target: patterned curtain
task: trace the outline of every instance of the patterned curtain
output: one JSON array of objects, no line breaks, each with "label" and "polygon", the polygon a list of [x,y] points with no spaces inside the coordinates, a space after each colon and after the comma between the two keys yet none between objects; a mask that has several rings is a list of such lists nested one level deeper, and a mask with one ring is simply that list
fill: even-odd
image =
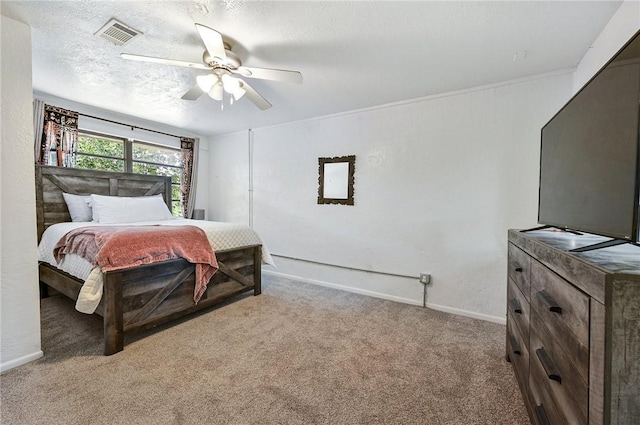
[{"label": "patterned curtain", "polygon": [[76,162],[77,143],[78,133],[78,113],[53,106],[44,104],[44,126],[38,155],[36,159],[38,164],[68,167],[74,167]]},{"label": "patterned curtain", "polygon": [[181,185],[182,205],[182,210],[184,218],[191,218],[192,216],[195,205],[196,188],[197,178],[197,170],[199,143],[199,139],[181,137],[181,149],[183,160],[183,169]]}]

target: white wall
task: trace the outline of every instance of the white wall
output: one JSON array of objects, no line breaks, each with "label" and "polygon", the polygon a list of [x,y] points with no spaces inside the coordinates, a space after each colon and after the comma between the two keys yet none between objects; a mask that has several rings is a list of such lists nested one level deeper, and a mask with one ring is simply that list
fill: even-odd
[{"label": "white wall", "polygon": [[[209,209],[215,212],[211,219],[253,223],[277,258],[278,273],[354,291],[422,305],[422,286],[413,279],[363,272],[351,268],[414,276],[423,271],[434,275],[426,301],[429,306],[503,322],[507,227],[528,227],[536,224],[540,128],[640,27],[640,1],[626,0],[583,58],[573,75],[565,73],[440,96],[416,102],[263,129],[254,129],[252,151],[245,133],[216,138],[211,142],[210,163]],[[317,157],[357,154],[355,207],[317,205]],[[249,192],[251,175],[254,192]],[[286,256],[311,261],[296,261]],[[252,152],[253,168],[248,161]]]},{"label": "white wall", "polygon": [[249,131],[219,137],[208,143],[210,151],[208,190],[208,196],[209,202],[207,212],[208,220],[232,222],[249,225],[250,219],[249,164]]},{"label": "white wall", "polygon": [[0,372],[41,357],[39,296],[37,264],[38,259],[35,202],[35,191],[32,108],[31,59],[31,32],[27,25],[2,16],[0,30],[2,59],[1,64],[1,119],[2,125],[0,151]]},{"label": "white wall", "polygon": [[[523,228],[536,225],[540,128],[571,95],[572,74],[564,72],[555,74],[438,96],[364,111],[261,129],[253,130],[253,223],[273,254],[345,267],[412,276],[416,278],[395,277],[276,257],[277,272],[354,291],[422,305],[424,287],[416,280],[421,271],[434,276],[427,300],[430,306],[504,322],[506,283],[506,231],[513,226]],[[247,143],[242,136],[232,136],[213,140],[211,147],[211,169],[210,198],[224,200],[220,208],[244,219],[249,202],[239,193],[246,193],[249,169]],[[356,154],[355,206],[316,204],[318,184],[318,157],[342,156]]]},{"label": "white wall", "polygon": [[574,93],[578,91],[596,72],[610,60],[613,56],[640,28],[640,1],[636,0],[626,0],[621,5],[602,32],[592,44],[591,48],[587,51],[576,69],[574,83]]},{"label": "white wall", "polygon": [[194,208],[201,209],[205,209],[205,219],[208,219],[209,212],[207,210],[209,195],[208,182],[210,178],[209,175],[209,144],[206,139],[201,138],[199,144],[199,152],[196,187],[196,200]]}]

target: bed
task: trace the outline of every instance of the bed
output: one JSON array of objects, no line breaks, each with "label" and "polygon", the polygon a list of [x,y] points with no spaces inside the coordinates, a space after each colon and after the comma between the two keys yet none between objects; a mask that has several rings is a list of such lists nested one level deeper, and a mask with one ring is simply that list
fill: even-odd
[{"label": "bed", "polygon": [[[270,263],[268,251],[264,250],[257,234],[253,242],[215,251],[218,270],[213,276],[198,303],[194,303],[195,265],[181,258],[114,271],[102,273],[103,293],[94,312],[103,318],[104,338],[104,355],[111,355],[122,350],[125,336],[145,330],[212,306],[240,294],[251,291],[258,296],[261,292],[261,263]],[[63,194],[87,195],[92,194],[127,197],[161,195],[169,208],[171,204],[171,181],[169,177],[43,166],[36,165],[36,201],[38,240],[40,244],[44,231],[54,224],[72,222]],[[39,276],[43,296],[47,296],[48,288],[52,288],[70,298],[77,301],[85,280],[44,261],[39,262]]]}]

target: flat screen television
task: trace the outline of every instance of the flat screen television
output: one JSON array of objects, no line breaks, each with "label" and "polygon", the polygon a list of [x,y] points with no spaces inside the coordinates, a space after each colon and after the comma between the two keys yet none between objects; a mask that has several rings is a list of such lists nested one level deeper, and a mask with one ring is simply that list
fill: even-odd
[{"label": "flat screen television", "polygon": [[638,245],[640,232],[640,30],[619,51],[611,60],[544,125],[541,132],[540,174],[538,220],[540,224],[566,230],[589,233],[612,238],[611,243],[601,244],[605,246],[628,242]]}]

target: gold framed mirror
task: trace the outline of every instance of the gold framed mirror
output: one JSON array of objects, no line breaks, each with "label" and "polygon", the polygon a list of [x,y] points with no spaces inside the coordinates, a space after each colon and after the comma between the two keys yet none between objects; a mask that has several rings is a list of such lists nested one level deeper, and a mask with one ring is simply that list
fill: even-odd
[{"label": "gold framed mirror", "polygon": [[354,183],[355,161],[355,154],[348,156],[327,158],[319,158],[319,173],[318,204],[331,204],[354,205]]}]

